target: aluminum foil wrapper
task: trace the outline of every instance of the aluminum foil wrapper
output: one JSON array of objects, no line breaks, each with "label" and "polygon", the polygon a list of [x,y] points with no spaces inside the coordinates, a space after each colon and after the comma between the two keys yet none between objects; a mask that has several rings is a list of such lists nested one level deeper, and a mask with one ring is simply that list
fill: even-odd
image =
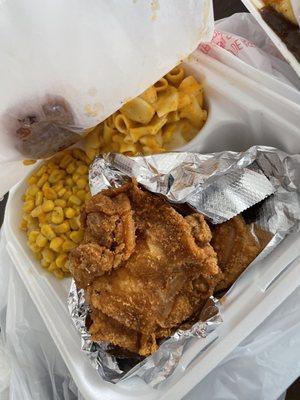
[{"label": "aluminum foil wrapper", "polygon": [[[163,195],[172,203],[185,203],[203,214],[214,224],[222,223],[243,212],[244,217],[249,224],[257,225],[271,234],[272,239],[251,265],[260,260],[274,249],[287,234],[300,229],[300,155],[290,155],[271,147],[255,146],[244,152],[239,153],[226,151],[212,154],[184,153],[170,153],[141,157],[130,157],[118,154],[108,154],[98,157],[91,167],[89,176],[92,195],[108,188],[121,186],[128,178],[133,177],[151,192]],[[171,375],[184,357],[184,352],[192,340],[204,338],[215,334],[218,326],[222,321],[218,300],[212,297],[208,300],[201,313],[198,321],[190,329],[177,331],[174,335],[162,342],[158,350],[152,355],[144,359],[119,359],[113,352],[109,343],[92,341],[88,330],[89,307],[86,302],[83,289],[78,291],[73,281],[68,300],[69,310],[73,321],[81,337],[82,348],[103,379],[115,383],[121,380],[138,377],[151,386],[156,387]]]}]

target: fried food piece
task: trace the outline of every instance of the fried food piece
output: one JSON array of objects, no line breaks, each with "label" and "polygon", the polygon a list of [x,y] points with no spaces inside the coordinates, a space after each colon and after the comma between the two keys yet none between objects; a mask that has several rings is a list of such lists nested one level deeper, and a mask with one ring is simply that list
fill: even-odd
[{"label": "fried food piece", "polygon": [[88,202],[82,214],[82,225],[85,229],[84,243],[73,251],[70,256],[71,265],[77,265],[73,270],[73,276],[79,286],[85,289],[97,277],[102,275],[110,270],[118,267],[121,263],[129,258],[135,247],[135,232],[132,211],[128,197],[117,189],[112,194],[112,198],[107,195],[98,194],[97,201],[92,200]]},{"label": "fried food piece", "polygon": [[292,23],[298,25],[298,23],[293,11],[291,0],[264,0],[264,3],[274,8],[277,12],[281,14],[288,20]]},{"label": "fried food piece", "polygon": [[218,264],[223,273],[223,277],[216,287],[215,292],[221,291],[229,288],[252,261],[254,260],[267,244],[271,238],[271,235],[261,229],[257,228],[255,233],[253,234],[242,216],[237,216],[226,222],[212,227],[212,239],[211,243],[217,254],[218,260]]},{"label": "fried food piece", "polygon": [[92,324],[89,330],[92,336],[94,341],[100,341],[104,340],[133,352],[136,353],[138,348],[141,355],[155,352],[158,346],[157,345],[155,335],[144,335],[137,331],[126,327],[115,320],[109,317],[98,310],[94,310],[91,315],[92,320]]},{"label": "fried food piece", "polygon": [[212,294],[220,273],[215,252],[210,244],[211,232],[202,215],[194,214],[184,218],[164,199],[140,189],[133,181],[117,189],[105,191],[95,197],[86,205],[82,220],[85,231],[84,243],[72,252],[70,259],[72,273],[78,286],[87,289],[88,300],[93,311],[94,318],[91,331],[95,340],[106,340],[134,352],[144,355],[151,354],[156,348],[156,339],[169,336],[172,331],[199,309],[207,298]]}]

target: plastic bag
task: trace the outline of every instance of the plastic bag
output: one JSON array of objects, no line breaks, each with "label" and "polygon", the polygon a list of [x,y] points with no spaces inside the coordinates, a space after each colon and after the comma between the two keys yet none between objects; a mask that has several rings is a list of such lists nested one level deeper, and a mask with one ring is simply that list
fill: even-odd
[{"label": "plastic bag", "polygon": [[17,166],[16,160],[47,157],[77,141],[81,135],[121,107],[123,103],[136,96],[160,78],[194,50],[201,41],[211,39],[213,28],[212,0],[172,0],[121,0],[71,0],[8,0],[0,2],[0,50],[1,54],[0,77],[1,92],[0,97],[0,197],[9,186],[2,183],[2,176],[10,181],[10,187],[16,182],[16,176],[6,174],[7,162]]},{"label": "plastic bag", "polygon": [[[240,72],[265,86],[271,86],[273,90],[294,101],[299,102],[299,94],[295,89],[300,90],[300,80],[298,76],[292,68],[284,59],[276,47],[260,26],[252,15],[248,13],[237,13],[227,18],[216,21],[214,35],[211,43],[200,44],[200,49],[205,53]],[[281,83],[285,83],[284,87]]]},{"label": "plastic bag", "polygon": [[[0,282],[0,317],[1,335],[4,340],[5,346],[0,349],[0,353],[10,357],[5,359],[0,355],[0,365],[10,365],[11,374],[0,374],[0,386],[3,390],[0,394],[1,400],[6,400],[5,393],[10,392],[10,400],[54,400],[83,400],[44,323],[5,250],[5,238],[0,243],[0,274],[3,278]],[[300,307],[300,289],[298,289],[258,328],[231,353],[227,358],[183,399],[188,400],[210,399],[217,400],[275,400],[300,374],[300,339],[299,335],[300,323],[299,319]]]},{"label": "plastic bag", "polygon": [[[298,289],[257,329],[232,352],[228,357],[185,397],[185,400],[203,399],[224,400],[274,400],[300,375],[300,340],[299,335],[300,289]],[[12,374],[10,378],[11,400],[54,400],[63,400],[74,399],[78,393],[73,381],[44,324],[41,317],[36,310],[14,268],[5,252],[3,239],[0,244],[0,312],[2,335],[6,332],[5,339],[5,354],[9,353]],[[257,80],[261,79],[267,84],[272,81],[274,90],[284,90],[288,98],[297,99],[299,95],[296,90],[268,74],[248,65],[224,49],[220,49],[219,55],[224,61],[253,79]],[[254,20],[252,30],[253,38],[259,36],[263,42],[263,33]],[[9,287],[7,292],[6,280],[10,274]],[[242,22],[249,17],[242,15]],[[8,323],[5,330],[5,319]],[[266,52],[265,58],[269,57]],[[0,380],[2,384],[2,375]]]},{"label": "plastic bag", "polygon": [[8,400],[8,391],[10,400],[35,400],[39,399],[48,400],[73,400],[82,399],[72,378],[44,324],[42,319],[13,265],[5,249],[5,240],[1,240],[0,253],[0,273],[2,278],[0,284],[1,301],[0,306],[0,325],[1,329],[0,344],[0,400]]}]

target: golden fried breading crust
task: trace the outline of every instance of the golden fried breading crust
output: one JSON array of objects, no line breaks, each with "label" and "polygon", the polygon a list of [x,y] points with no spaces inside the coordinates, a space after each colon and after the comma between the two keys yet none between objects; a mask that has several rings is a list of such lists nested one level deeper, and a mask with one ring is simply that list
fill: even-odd
[{"label": "golden fried breading crust", "polygon": [[[91,330],[96,340],[106,340],[130,350],[145,355],[152,353],[156,345],[156,339],[168,336],[171,331],[196,312],[213,292],[217,277],[220,273],[215,252],[209,243],[211,236],[210,230],[201,214],[194,214],[184,218],[165,199],[141,190],[135,183],[130,182],[115,190],[105,191],[95,197],[86,205],[83,217],[85,232],[84,243],[72,252],[70,259],[72,272],[78,286],[87,289],[88,300],[95,316]],[[101,312],[101,319],[97,313]]]},{"label": "golden fried breading crust", "polygon": [[258,228],[254,235],[251,231],[249,227],[245,222],[243,216],[237,216],[226,222],[212,227],[212,239],[211,243],[217,254],[218,260],[218,264],[223,273],[223,277],[216,287],[215,292],[229,288],[252,261],[253,261],[266,245],[272,237],[266,232]]}]

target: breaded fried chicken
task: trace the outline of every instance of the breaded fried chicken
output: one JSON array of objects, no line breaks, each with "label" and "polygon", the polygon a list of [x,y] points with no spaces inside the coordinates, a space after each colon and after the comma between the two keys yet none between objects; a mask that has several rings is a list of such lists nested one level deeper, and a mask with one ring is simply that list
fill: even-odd
[{"label": "breaded fried chicken", "polygon": [[85,231],[84,243],[72,251],[70,258],[71,270],[78,287],[86,289],[92,313],[92,323],[90,331],[94,339],[107,341],[141,355],[149,355],[157,349],[157,339],[167,337],[179,326],[201,308],[207,298],[212,294],[220,273],[215,252],[210,244],[211,232],[202,215],[197,212],[185,218],[176,211],[165,199],[140,189],[135,182],[129,182],[120,188],[104,191],[93,197],[84,210],[82,220]]},{"label": "breaded fried chicken", "polygon": [[267,244],[271,238],[271,235],[257,227],[256,232],[253,234],[242,216],[236,216],[230,220],[218,225],[212,226],[212,239],[211,243],[217,254],[218,260],[218,264],[223,273],[223,277],[217,285],[215,290],[216,292],[224,290],[230,287],[251,262],[254,260]]}]

